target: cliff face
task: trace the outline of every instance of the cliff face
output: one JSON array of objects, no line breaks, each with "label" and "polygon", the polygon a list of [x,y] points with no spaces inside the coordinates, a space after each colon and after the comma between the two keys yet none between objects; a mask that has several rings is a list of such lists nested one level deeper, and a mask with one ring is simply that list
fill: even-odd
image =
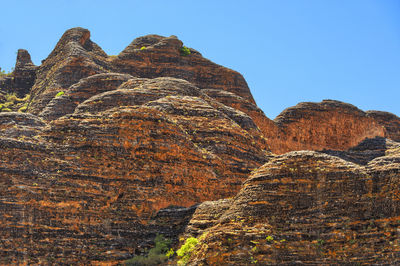
[{"label": "cliff face", "polygon": [[374,263],[396,265],[400,262],[399,229],[400,218],[399,175],[400,152],[398,146],[386,155],[372,160],[364,167],[335,157],[311,151],[291,152],[274,158],[254,172],[244,183],[242,189],[233,199],[226,201],[207,202],[200,205],[197,209],[188,225],[187,234],[200,236],[200,242],[192,253],[190,262],[196,265],[231,265],[266,264],[278,265],[290,263],[303,264],[346,264],[350,263],[369,264]]},{"label": "cliff face", "polygon": [[[29,93],[35,81],[36,75],[37,66],[32,63],[29,53],[23,49],[19,49],[17,53],[17,57],[15,66],[13,72],[9,74],[4,76],[5,77],[0,76],[0,84],[1,92],[6,93],[15,93],[17,96],[22,97]],[[5,101],[5,99],[0,99],[0,101]]]},{"label": "cliff face", "polygon": [[145,78],[105,71],[111,64],[108,57],[88,38],[88,31],[73,28],[65,33],[54,50],[38,69],[29,109],[33,114],[16,113],[12,112],[1,114],[0,162],[1,192],[2,196],[1,209],[2,239],[7,239],[1,249],[2,263],[51,263],[56,261],[70,264],[103,261],[112,263],[126,259],[147,248],[157,233],[162,233],[173,240],[177,238],[194,209],[183,209],[204,201],[233,196],[250,172],[265,162],[270,154],[261,131],[247,114],[219,102],[188,81],[169,77]]},{"label": "cliff face", "polygon": [[[347,149],[356,145],[364,139],[379,136],[392,138],[398,140],[397,133],[399,129],[397,117],[388,113],[384,116],[371,112],[367,114],[353,106],[336,101],[326,100],[320,103],[301,103],[284,111],[273,121],[267,118],[256,105],[244,78],[239,73],[216,64],[202,57],[200,53],[193,49],[188,49],[189,53],[182,53],[183,43],[174,36],[166,37],[155,35],[148,35],[136,39],[117,56],[109,56],[96,44],[90,40],[90,32],[82,28],[74,28],[65,32],[52,52],[37,70],[31,95],[31,101],[28,107],[28,111],[49,121],[73,112],[77,105],[97,94],[114,89],[132,77],[143,78],[172,77],[183,79],[188,81],[200,89],[203,93],[225,105],[241,111],[249,116],[262,133],[272,152],[279,154],[294,150]],[[26,61],[25,66],[30,64],[30,60],[18,60],[17,65]],[[85,78],[103,73],[103,78]],[[63,98],[54,97],[59,93],[67,93]],[[25,53],[21,58],[26,58],[30,55]]]},{"label": "cliff face", "polygon": [[277,135],[273,135],[268,138],[276,140],[271,142],[271,150],[276,153],[282,153],[295,150],[317,150],[328,149],[345,150],[356,145],[366,138],[372,138],[378,136],[385,137],[385,126],[369,116],[364,112],[352,105],[332,100],[325,100],[319,103],[304,102],[286,109],[280,115],[276,117],[274,121],[281,131],[277,140]]},{"label": "cliff face", "polygon": [[201,54],[193,49],[190,49],[190,54],[183,56],[181,50],[183,43],[174,36],[168,37],[164,37],[156,35],[148,35],[136,39],[122,51],[119,55],[112,59],[112,66],[120,72],[127,73],[139,77],[154,78],[162,76],[174,77],[184,79],[192,83],[201,89],[225,90],[242,97],[253,104],[254,100],[246,83],[242,75],[232,70],[216,64],[202,57]]},{"label": "cliff face", "polygon": [[[152,35],[137,38],[117,56],[109,56],[96,44],[90,40],[90,31],[80,28],[67,30],[49,56],[37,68],[32,63],[26,50],[19,50],[15,71],[7,77],[0,77],[0,111],[20,110],[20,112],[0,112],[0,231],[2,242],[0,246],[0,263],[5,264],[64,264],[117,263],[142,252],[152,245],[152,241],[158,232],[177,242],[180,234],[200,235],[205,232],[216,232],[218,237],[203,238],[214,249],[202,249],[192,258],[194,262],[248,263],[249,256],[259,261],[273,262],[297,260],[322,261],[327,257],[308,247],[322,240],[330,244],[328,251],[338,248],[329,232],[338,231],[345,239],[352,231],[357,237],[361,228],[350,229],[355,224],[373,223],[371,231],[361,235],[368,259],[373,257],[371,248],[381,234],[393,237],[398,214],[398,142],[399,130],[397,117],[388,113],[364,112],[351,105],[331,100],[320,103],[302,103],[286,110],[272,122],[256,105],[243,77],[238,73],[209,61],[194,49],[186,50],[178,38]],[[265,233],[286,241],[292,250],[299,248],[299,254],[281,255],[269,240],[259,242],[269,246],[265,254],[246,253],[249,243]],[[217,256],[218,246],[229,238],[229,248],[224,256]],[[325,154],[313,152],[299,152],[278,156],[272,155],[300,149],[324,150]],[[395,254],[397,242],[393,246],[384,244],[388,254]],[[329,261],[347,261],[346,252],[337,258],[329,257]],[[233,229],[238,235],[224,239]],[[312,234],[311,224],[319,224]],[[334,216],[346,218],[334,222]],[[244,229],[256,232],[249,236]],[[376,260],[384,260],[385,256],[378,255]]]},{"label": "cliff face", "polygon": [[380,111],[367,111],[367,116],[368,116],[374,119],[378,124],[382,126],[386,129],[385,136],[386,137],[392,139],[396,141],[400,141],[400,118],[395,115],[391,113]]},{"label": "cliff face", "polygon": [[81,79],[95,74],[107,72],[109,68],[106,61],[107,57],[106,53],[96,44],[90,40],[90,32],[82,28],[74,28],[65,32],[50,55],[43,61],[41,66],[37,69],[37,77],[35,83],[32,88],[31,95],[32,101],[29,107],[29,111],[34,114],[38,114],[56,94],[64,90]]},{"label": "cliff face", "polygon": [[[147,80],[133,79],[122,84],[119,89],[101,93],[77,106],[73,114],[59,118],[46,125],[33,115],[15,118],[17,114],[9,113],[7,117],[19,131],[23,132],[27,124],[31,133],[24,137],[16,133],[0,140],[2,168],[2,180],[8,180],[1,188],[4,196],[2,223],[4,229],[18,228],[19,232],[9,236],[9,231],[3,231],[4,235],[9,241],[2,257],[8,262],[33,258],[30,263],[38,263],[45,259],[63,259],[68,263],[102,260],[119,260],[128,258],[158,232],[172,233],[151,222],[157,211],[171,205],[187,207],[206,200],[232,196],[250,171],[266,161],[267,151],[260,149],[262,138],[248,134],[255,127],[244,113],[225,106],[206,96],[196,87],[185,81],[171,78],[160,78]],[[90,77],[102,80],[104,75]],[[14,246],[20,247],[20,251],[10,249]]]}]

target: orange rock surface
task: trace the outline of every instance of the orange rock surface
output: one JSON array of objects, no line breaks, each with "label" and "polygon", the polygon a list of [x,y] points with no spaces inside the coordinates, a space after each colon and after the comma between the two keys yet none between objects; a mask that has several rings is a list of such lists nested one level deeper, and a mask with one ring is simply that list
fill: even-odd
[{"label": "orange rock surface", "polygon": [[[197,255],[190,259],[195,263],[276,263],[293,261],[316,262],[380,262],[387,258],[391,262],[399,262],[389,256],[398,252],[398,242],[395,238],[398,227],[398,143],[399,129],[398,117],[388,113],[364,112],[349,104],[328,100],[318,103],[302,103],[283,111],[273,122],[258,108],[242,75],[203,58],[199,52],[189,47],[190,54],[182,52],[183,43],[174,36],[166,37],[150,35],[137,38],[117,56],[109,56],[96,44],[90,40],[90,32],[82,28],[74,28],[65,32],[50,55],[37,67],[32,64],[28,52],[20,49],[15,73],[8,77],[0,77],[0,104],[9,100],[8,92],[16,90],[21,98],[29,91],[27,112],[0,112],[0,264],[117,264],[135,255],[142,254],[150,247],[155,236],[160,233],[177,243],[180,235],[200,235],[207,231]],[[324,150],[325,154],[310,152],[291,153],[279,156],[273,155],[303,149]],[[288,244],[276,243],[266,239],[271,233],[276,240],[285,239]],[[391,241],[375,248],[384,236]],[[366,239],[357,244],[345,242],[358,238]],[[321,252],[319,240],[327,244]],[[348,251],[338,251],[340,243]],[[20,106],[8,104],[13,111]]]},{"label": "orange rock surface", "polygon": [[382,264],[397,265],[400,261],[399,225],[400,221],[400,172],[400,143],[387,155],[373,159],[364,167],[332,156],[310,151],[291,152],[274,158],[254,172],[245,182],[240,192],[232,199],[201,203],[195,212],[187,228],[187,234],[199,237],[199,243],[191,253],[189,264],[194,265],[242,265],[257,264],[261,265],[304,264]]}]

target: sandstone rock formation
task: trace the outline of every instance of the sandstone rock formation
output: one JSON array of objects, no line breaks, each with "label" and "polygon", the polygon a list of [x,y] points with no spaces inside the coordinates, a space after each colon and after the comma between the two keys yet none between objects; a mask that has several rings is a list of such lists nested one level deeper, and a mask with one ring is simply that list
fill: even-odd
[{"label": "sandstone rock formation", "polygon": [[[240,110],[249,116],[261,131],[272,152],[280,154],[293,150],[312,149],[337,149],[344,150],[356,145],[364,139],[379,136],[388,136],[397,139],[396,133],[399,128],[391,129],[395,123],[389,122],[385,124],[381,118],[374,118],[373,114],[368,115],[352,105],[330,100],[326,100],[320,103],[301,103],[284,111],[273,121],[267,118],[262,111],[256,105],[245,80],[239,73],[216,64],[202,57],[200,53],[193,49],[189,55],[182,55],[181,50],[183,43],[174,36],[166,37],[155,35],[149,35],[137,38],[130,44],[117,56],[107,56],[98,45],[90,40],[90,32],[82,28],[74,28],[65,32],[53,51],[38,69],[36,81],[32,89],[31,102],[28,109],[31,113],[38,114],[47,120],[55,119],[68,113],[72,113],[76,105],[96,94],[99,83],[93,84],[97,79],[89,79],[87,84],[74,84],[83,78],[92,76],[96,74],[104,73],[104,79],[114,79],[109,75],[122,73],[141,78],[173,77],[187,80],[200,89],[206,94],[227,106]],[[113,89],[120,84],[114,83],[110,80],[110,87],[104,91]],[[84,93],[86,89],[81,86],[92,86],[91,92]],[[59,98],[55,96],[60,92],[68,92],[65,96]],[[69,106],[61,111],[56,109],[60,109],[61,103]],[[128,79],[125,75],[120,81]],[[73,98],[68,96],[74,94]]]},{"label": "sandstone rock formation", "polygon": [[[154,238],[159,232],[177,243],[180,236],[203,235],[201,244],[190,260],[194,263],[272,263],[291,262],[330,263],[398,261],[398,235],[399,199],[399,118],[392,114],[374,111],[364,112],[349,104],[328,100],[318,103],[302,103],[283,111],[273,122],[258,108],[242,75],[206,59],[196,50],[189,48],[190,53],[182,52],[183,43],[174,36],[168,37],[149,35],[137,38],[117,56],[109,56],[96,44],[90,40],[90,32],[82,28],[74,28],[65,32],[50,55],[38,67],[33,65],[27,52],[19,49],[14,73],[0,78],[0,260],[0,264],[117,264],[150,248]],[[301,149],[318,150],[322,152],[293,152],[278,156],[274,155]]]},{"label": "sandstone rock formation", "polygon": [[19,49],[17,54],[17,58],[15,66],[13,72],[8,75],[4,77],[0,77],[0,87],[4,92],[11,93],[16,93],[18,97],[22,97],[29,93],[35,81],[37,67],[33,64],[31,60],[30,55],[27,51],[23,49]]},{"label": "sandstone rock formation", "polygon": [[374,118],[378,123],[386,129],[385,137],[392,139],[396,141],[400,141],[400,118],[393,114],[388,112],[378,111],[367,111],[367,116]]},{"label": "sandstone rock formation", "polygon": [[[83,79],[72,87],[59,99],[54,98],[46,108],[56,116],[65,110],[56,104],[64,101],[66,107],[77,105],[74,112],[47,123],[34,115],[11,113],[2,120],[6,138],[0,138],[2,168],[0,170],[1,179],[8,182],[1,185],[3,198],[1,202],[3,228],[20,228],[11,235],[6,229],[2,234],[6,241],[1,252],[4,263],[51,263],[55,261],[71,264],[100,261],[113,262],[124,260],[148,246],[156,234],[161,232],[174,240],[183,229],[187,214],[177,209],[166,217],[164,209],[171,209],[170,205],[186,207],[208,200],[233,196],[250,171],[266,161],[269,153],[261,148],[264,144],[261,134],[250,118],[246,114],[222,104],[202,93],[200,89],[185,81],[172,78],[142,79],[132,78],[122,83],[126,75],[102,74]],[[24,138],[19,138],[28,125],[31,133]],[[80,103],[80,95],[89,95],[89,99]],[[93,88],[99,93],[92,97]],[[171,229],[173,222],[178,225]]]},{"label": "sandstone rock formation", "polygon": [[[373,159],[364,167],[354,164],[332,156],[310,151],[292,152],[276,157],[261,167],[251,175],[235,198],[229,201],[205,202],[198,207],[187,229],[189,234],[200,236],[201,241],[193,252],[190,261],[194,265],[227,265],[270,264],[274,265],[291,264],[384,264],[397,265],[400,261],[400,233],[399,229],[400,219],[400,199],[399,195],[400,177],[400,155],[398,147],[394,154]],[[207,229],[201,226],[206,225]]]},{"label": "sandstone rock formation", "polygon": [[[315,150],[330,149],[345,150],[356,145],[366,138],[372,138],[377,136],[384,137],[385,133],[384,127],[374,119],[370,117],[364,112],[352,105],[332,100],[325,100],[319,103],[305,102],[292,107],[288,108],[275,118],[274,121],[282,133],[279,136],[277,140],[271,142],[271,150],[276,153],[282,153],[294,150]],[[269,138],[274,139],[274,135]]]},{"label": "sandstone rock formation", "polygon": [[106,59],[107,55],[99,46],[90,40],[90,32],[82,28],[73,28],[65,32],[50,55],[42,62],[42,65],[38,68],[36,81],[32,88],[31,96],[32,101],[29,107],[30,112],[37,115],[57,93],[67,88],[81,79],[95,74],[104,73],[109,69]]}]

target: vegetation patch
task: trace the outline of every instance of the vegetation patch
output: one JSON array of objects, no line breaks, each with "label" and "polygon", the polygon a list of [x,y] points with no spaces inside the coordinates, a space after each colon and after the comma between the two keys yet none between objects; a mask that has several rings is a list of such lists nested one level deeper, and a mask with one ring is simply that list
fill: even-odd
[{"label": "vegetation patch", "polygon": [[59,97],[65,94],[65,92],[63,91],[58,92],[55,96],[55,97]]},{"label": "vegetation patch", "polygon": [[27,108],[27,104],[18,109],[18,112],[26,112]]},{"label": "vegetation patch", "polygon": [[180,49],[180,54],[183,56],[187,56],[191,54],[190,49],[188,47],[184,46],[183,45]]},{"label": "vegetation patch", "polygon": [[125,262],[125,265],[145,266],[159,265],[167,261],[173,254],[174,253],[172,249],[169,249],[170,244],[171,246],[171,241],[167,239],[162,235],[157,235],[155,239],[155,244],[154,248],[150,249],[147,255],[143,256],[135,256],[134,258],[130,259]]},{"label": "vegetation patch", "polygon": [[178,261],[178,265],[186,265],[188,262],[191,256],[194,249],[197,245],[199,242],[197,238],[191,237],[187,239],[186,240],[185,242],[180,249],[176,252],[179,257],[181,257],[182,258]]},{"label": "vegetation patch", "polygon": [[9,93],[5,95],[5,102],[0,102],[0,112],[7,112],[14,111],[25,112],[27,109],[30,98],[30,95],[28,94],[23,98],[18,98],[16,94],[14,93]]},{"label": "vegetation patch", "polygon": [[1,70],[1,67],[0,69],[0,77],[4,77],[11,76],[13,72],[14,68],[12,68],[10,72],[6,72],[5,70]]}]

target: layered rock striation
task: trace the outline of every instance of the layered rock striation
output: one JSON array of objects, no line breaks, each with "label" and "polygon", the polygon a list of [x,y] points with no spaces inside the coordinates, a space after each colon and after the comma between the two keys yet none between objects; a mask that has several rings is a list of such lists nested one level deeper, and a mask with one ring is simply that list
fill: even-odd
[{"label": "layered rock striation", "polygon": [[207,202],[200,205],[188,225],[187,234],[199,237],[200,242],[192,253],[190,263],[194,265],[240,265],[257,264],[261,265],[304,264],[382,264],[397,265],[400,261],[399,225],[400,221],[400,200],[399,193],[400,177],[399,170],[400,154],[398,148],[390,154],[373,159],[365,167],[328,155],[309,151],[291,152],[274,158],[254,172],[244,183],[242,189],[233,199],[226,201]]},{"label": "layered rock striation", "polygon": [[[109,56],[90,39],[90,32],[82,28],[74,28],[65,32],[50,55],[38,66],[34,66],[27,51],[19,50],[15,71],[7,77],[0,77],[0,102],[6,102],[8,112],[0,113],[0,196],[0,264],[117,264],[148,249],[156,235],[160,233],[177,243],[180,235],[202,236],[201,242],[191,260],[194,264],[307,263],[398,262],[398,218],[399,136],[398,117],[388,113],[374,111],[364,112],[349,104],[328,100],[318,103],[301,103],[284,111],[272,122],[257,106],[242,75],[208,60],[193,48],[187,48],[174,36],[147,35],[136,39],[117,56]],[[301,149],[322,150],[318,152],[307,151],[275,155]]]},{"label": "layered rock striation", "polygon": [[[345,150],[356,145],[364,139],[378,136],[391,138],[397,140],[398,118],[388,113],[384,116],[372,112],[366,113],[351,105],[331,100],[325,100],[320,103],[301,103],[285,110],[273,121],[267,118],[256,105],[245,80],[239,73],[216,64],[202,57],[200,53],[190,47],[189,54],[182,53],[183,43],[174,36],[166,37],[155,35],[149,35],[137,38],[118,55],[109,56],[96,44],[90,40],[90,32],[82,28],[74,28],[65,32],[50,55],[36,71],[36,79],[32,89],[31,101],[28,107],[29,112],[37,114],[47,120],[53,120],[59,117],[73,112],[78,104],[101,92],[112,90],[131,77],[150,79],[161,77],[173,77],[189,81],[207,95],[225,105],[241,111],[249,116],[262,133],[272,152],[279,154],[294,150],[309,149],[313,150],[326,149],[334,149]],[[83,79],[103,73],[103,80],[98,82],[95,78]],[[98,83],[107,81],[103,89]],[[57,97],[60,93],[65,95]]]},{"label": "layered rock striation", "polygon": [[395,141],[400,141],[400,118],[393,114],[388,112],[378,111],[367,111],[367,116],[372,117],[376,122],[377,120],[378,124],[384,127],[386,131],[385,133],[385,137],[389,138]]},{"label": "layered rock striation", "polygon": [[27,51],[23,49],[19,49],[17,53],[17,57],[15,66],[13,71],[9,74],[2,77],[0,75],[0,89],[5,93],[15,93],[18,97],[22,97],[29,93],[36,79],[36,71],[38,67],[32,63],[30,55]]},{"label": "layered rock striation", "polygon": [[240,111],[224,105],[203,93],[201,89],[184,80],[173,78],[158,78],[154,79],[134,78],[128,75],[108,73],[90,76],[69,87],[65,94],[52,99],[41,114],[41,118],[31,114],[10,113],[3,116],[1,129],[5,137],[0,139],[2,166],[0,170],[1,179],[6,181],[2,186],[2,236],[7,239],[1,252],[3,263],[47,263],[60,262],[69,264],[105,262],[112,263],[124,260],[147,249],[158,232],[172,239],[176,239],[189,219],[191,212],[181,210],[204,201],[233,196],[249,173],[266,161],[270,154],[260,131],[248,115]]},{"label": "layered rock striation", "polygon": [[300,103],[293,107],[287,108],[273,120],[282,133],[270,136],[271,142],[271,150],[278,154],[295,150],[319,150],[326,149],[345,150],[355,146],[363,140],[367,138],[380,137],[384,137],[386,130],[384,126],[366,113],[352,105],[337,101],[331,100],[325,100],[319,103],[308,102]]}]

